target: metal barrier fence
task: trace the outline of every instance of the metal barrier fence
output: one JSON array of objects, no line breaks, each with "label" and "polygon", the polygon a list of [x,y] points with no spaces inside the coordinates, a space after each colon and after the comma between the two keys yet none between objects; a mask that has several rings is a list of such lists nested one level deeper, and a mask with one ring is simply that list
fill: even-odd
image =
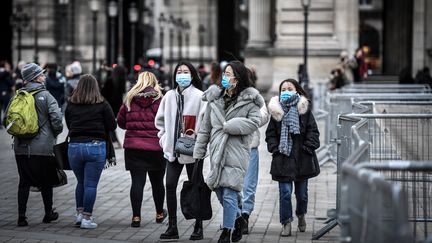
[{"label": "metal barrier fence", "polygon": [[359,169],[350,164],[346,163],[342,168],[343,187],[342,206],[340,214],[341,232],[341,242],[360,243],[370,243],[393,242],[406,243],[413,242],[413,235],[408,220],[406,199],[400,185],[390,183],[384,179],[382,175],[363,169]]},{"label": "metal barrier fence", "polygon": [[342,88],[360,88],[358,89],[367,88],[372,88],[382,89],[380,88],[389,89],[402,89],[400,88],[407,89],[418,89],[422,88],[426,89],[430,89],[430,86],[426,84],[406,84],[388,83],[384,84],[380,83],[381,84],[352,84],[346,85]]},{"label": "metal barrier fence", "polygon": [[[418,173],[423,173],[419,180],[414,180],[416,175],[412,176],[409,172],[405,171],[386,173],[386,179],[391,180],[398,180],[405,191],[405,196],[408,200],[410,222],[413,222],[414,238],[424,240],[432,229],[432,207],[431,203],[432,191],[432,118],[432,114],[346,114],[339,117],[340,126],[339,133],[340,142],[339,140],[337,163],[338,167],[337,186],[337,210],[343,209],[342,202],[343,166],[347,163],[355,164],[359,162],[368,162],[372,164],[382,165],[386,162],[392,160],[429,160],[431,170],[424,172],[427,168],[423,168],[423,171],[418,171]],[[424,234],[424,238],[420,237]]]},{"label": "metal barrier fence", "polygon": [[339,94],[333,93],[328,96],[325,109],[328,113],[327,120],[325,126],[325,131],[321,133],[323,133],[325,137],[325,144],[329,147],[328,149],[329,157],[335,160],[336,158],[336,153],[337,153],[335,144],[337,144],[338,137],[337,132],[338,126],[338,118],[340,114],[347,113],[351,113],[353,110],[353,104],[363,101],[371,101],[400,102],[400,106],[404,103],[408,104],[411,102],[432,102],[432,94],[410,94],[380,93],[372,94],[368,93],[362,94]]},{"label": "metal barrier fence", "polygon": [[379,172],[388,181],[400,186],[403,190],[404,197],[407,202],[406,208],[408,209],[408,219],[411,224],[412,235],[416,241],[427,241],[428,236],[432,239],[432,166],[432,161],[415,162],[409,161],[388,161],[384,163],[362,163],[355,166],[358,168],[365,168]]}]

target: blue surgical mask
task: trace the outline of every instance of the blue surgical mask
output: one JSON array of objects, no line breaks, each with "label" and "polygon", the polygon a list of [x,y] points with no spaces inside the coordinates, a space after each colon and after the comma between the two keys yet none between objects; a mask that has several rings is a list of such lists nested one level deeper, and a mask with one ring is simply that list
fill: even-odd
[{"label": "blue surgical mask", "polygon": [[223,88],[228,89],[233,86],[235,86],[235,84],[232,84],[228,81],[230,81],[230,77],[226,76],[228,75],[223,75],[222,77],[221,84]]},{"label": "blue surgical mask", "polygon": [[282,91],[280,94],[280,99],[281,101],[285,101],[289,99],[292,96],[296,94],[296,92],[292,91]]},{"label": "blue surgical mask", "polygon": [[176,74],[176,81],[180,87],[185,88],[189,86],[192,80],[191,76],[188,72],[187,74]]}]

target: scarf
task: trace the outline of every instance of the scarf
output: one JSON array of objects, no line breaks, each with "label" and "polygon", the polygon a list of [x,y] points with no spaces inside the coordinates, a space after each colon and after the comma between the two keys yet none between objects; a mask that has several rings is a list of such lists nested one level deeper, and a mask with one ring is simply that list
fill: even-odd
[{"label": "scarf", "polygon": [[282,119],[281,133],[280,138],[279,149],[280,153],[290,156],[293,144],[293,140],[292,139],[291,134],[300,134],[299,113],[297,107],[297,103],[299,102],[300,96],[298,95],[294,95],[285,101],[280,101],[282,108],[284,112],[284,115]]}]

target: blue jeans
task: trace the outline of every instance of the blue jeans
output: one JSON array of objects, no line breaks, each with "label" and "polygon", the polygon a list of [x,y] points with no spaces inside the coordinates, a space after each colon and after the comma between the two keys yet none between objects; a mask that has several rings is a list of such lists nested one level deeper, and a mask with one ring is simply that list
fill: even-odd
[{"label": "blue jeans", "polygon": [[258,148],[252,148],[250,152],[250,158],[248,167],[244,181],[243,193],[242,206],[242,213],[245,213],[249,215],[251,214],[254,208],[255,197],[258,179],[259,169],[259,157]]},{"label": "blue jeans", "polygon": [[[293,182],[279,182],[279,187],[280,197],[279,195],[280,203],[280,220],[281,224],[285,224],[293,221],[291,197],[292,191],[292,186]],[[307,210],[308,195],[307,192],[307,180],[301,181],[294,181],[295,190],[296,202],[297,200],[296,207],[296,214],[297,216],[306,214]]]},{"label": "blue jeans", "polygon": [[218,199],[223,207],[223,228],[232,229],[234,229],[234,225],[235,221],[241,214],[239,207],[240,197],[240,193],[230,188],[224,187],[220,187],[215,191],[218,198]]},{"label": "blue jeans", "polygon": [[82,209],[84,214],[91,215],[96,198],[97,190],[97,186],[103,169],[105,164],[106,156],[106,145],[105,141],[94,141],[96,142],[84,143],[69,143],[68,154],[70,165],[77,179],[77,184],[75,192],[77,210]]}]

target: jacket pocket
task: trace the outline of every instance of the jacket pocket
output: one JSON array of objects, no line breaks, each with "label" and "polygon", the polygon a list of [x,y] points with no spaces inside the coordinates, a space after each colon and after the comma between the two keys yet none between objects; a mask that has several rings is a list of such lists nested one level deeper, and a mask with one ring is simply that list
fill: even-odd
[{"label": "jacket pocket", "polygon": [[280,178],[284,180],[294,180],[296,175],[296,164],[295,159],[289,157],[281,153],[277,152],[272,154],[272,161],[271,165],[270,174],[275,178]]},{"label": "jacket pocket", "polygon": [[310,178],[318,175],[320,172],[319,164],[316,156],[315,152],[310,153],[306,151],[302,151],[300,154],[299,163],[299,176],[304,177]]}]

